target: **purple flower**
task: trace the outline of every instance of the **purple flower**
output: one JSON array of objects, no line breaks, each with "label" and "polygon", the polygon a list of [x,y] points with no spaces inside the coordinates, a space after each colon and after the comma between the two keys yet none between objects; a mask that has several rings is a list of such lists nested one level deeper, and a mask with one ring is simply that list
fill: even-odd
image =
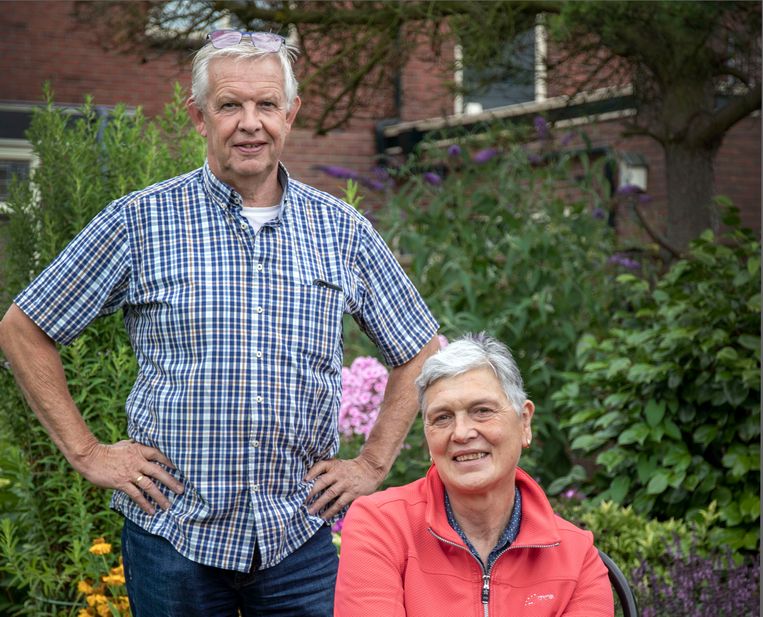
[{"label": "purple flower", "polygon": [[540,165],[543,161],[543,160],[542,156],[536,153],[528,153],[527,156],[528,162],[529,162],[531,166],[536,166]]},{"label": "purple flower", "polygon": [[626,184],[618,188],[616,192],[620,195],[628,195],[639,194],[643,192],[639,186],[630,184]]},{"label": "purple flower", "polygon": [[607,218],[607,214],[605,210],[601,207],[597,207],[593,209],[592,214],[593,218],[600,220],[603,220]]},{"label": "purple flower", "polygon": [[444,349],[445,348],[449,345],[449,341],[448,340],[444,335],[440,334],[438,334],[438,338],[440,349]]},{"label": "purple flower", "polygon": [[343,526],[344,518],[339,518],[332,526],[331,531],[334,533],[341,533],[343,528]]},{"label": "purple flower", "polygon": [[492,147],[480,150],[472,156],[472,161],[478,164],[483,164],[489,161],[499,154],[499,151],[495,148]]},{"label": "purple flower", "polygon": [[575,137],[575,133],[572,131],[567,131],[562,137],[559,142],[561,147],[565,147],[569,145]]},{"label": "purple flower", "polygon": [[648,203],[652,201],[653,199],[651,196],[645,193],[641,193],[638,198],[640,203]]},{"label": "purple flower", "polygon": [[438,174],[434,172],[426,172],[423,176],[424,180],[428,183],[434,186],[438,186],[442,184],[443,178]]},{"label": "purple flower", "polygon": [[361,175],[356,171],[345,167],[330,165],[317,165],[315,168],[332,177],[342,179],[358,179]]},{"label": "purple flower", "polygon": [[541,116],[536,116],[534,119],[534,124],[537,135],[540,140],[546,140],[550,138],[550,132],[548,124],[545,119]]},{"label": "purple flower", "polygon": [[448,146],[447,150],[447,154],[452,157],[460,156],[462,151],[461,147],[457,144],[452,144]]},{"label": "purple flower", "polygon": [[637,261],[628,257],[625,255],[620,253],[616,253],[609,258],[608,263],[620,266],[626,269],[633,270],[640,270],[640,263]]},{"label": "purple flower", "polygon": [[371,178],[360,177],[359,181],[362,185],[366,187],[376,191],[380,191],[384,190],[387,185],[387,183],[383,181]]}]

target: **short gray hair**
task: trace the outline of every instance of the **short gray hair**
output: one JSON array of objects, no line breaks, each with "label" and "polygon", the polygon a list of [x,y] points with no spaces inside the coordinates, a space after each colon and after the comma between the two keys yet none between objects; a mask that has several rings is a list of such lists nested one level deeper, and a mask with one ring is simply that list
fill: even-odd
[{"label": "short gray hair", "polygon": [[471,370],[483,368],[491,368],[500,383],[504,393],[518,415],[521,416],[524,404],[527,399],[519,369],[509,348],[498,340],[483,332],[478,334],[468,334],[456,340],[425,361],[421,373],[415,382],[418,392],[419,404],[423,412],[425,391],[440,379],[455,377]]},{"label": "short gray hair", "polygon": [[[240,60],[254,60],[263,58],[275,52],[262,51],[253,45],[248,39],[242,39],[238,44],[220,49],[215,48],[210,42],[205,45],[195,54],[192,66],[192,97],[197,107],[202,108],[206,105],[209,83],[209,64],[214,59],[224,57]],[[293,64],[299,49],[291,43],[284,42],[279,51],[275,53],[279,60],[283,71],[284,91],[286,98],[286,110],[290,110],[298,94],[298,84],[293,69]]]}]

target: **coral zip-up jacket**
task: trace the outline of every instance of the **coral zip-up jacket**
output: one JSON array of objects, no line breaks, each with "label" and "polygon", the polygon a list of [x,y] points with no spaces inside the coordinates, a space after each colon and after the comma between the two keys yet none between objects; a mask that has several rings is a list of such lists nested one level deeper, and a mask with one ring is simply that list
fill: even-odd
[{"label": "coral zip-up jacket", "polygon": [[522,496],[522,515],[520,531],[514,543],[497,558],[490,572],[485,572],[447,521],[444,505],[444,488],[434,465],[423,479],[356,500],[345,517],[335,601],[334,617],[613,617],[614,605],[607,571],[593,544],[593,536],[555,515],[542,489],[521,469],[516,469],[516,482]]}]

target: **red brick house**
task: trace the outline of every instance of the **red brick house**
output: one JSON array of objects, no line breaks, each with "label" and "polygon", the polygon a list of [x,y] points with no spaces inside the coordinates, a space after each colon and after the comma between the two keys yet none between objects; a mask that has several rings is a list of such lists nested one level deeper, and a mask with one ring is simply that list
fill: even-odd
[{"label": "red brick house", "polygon": [[[622,121],[634,111],[626,88],[614,92],[596,91],[580,97],[573,106],[554,89],[554,81],[546,78],[543,64],[536,64],[533,83],[520,84],[507,92],[495,89],[478,100],[464,100],[449,93],[444,84],[464,76],[450,74],[444,59],[434,64],[426,50],[410,59],[400,73],[398,93],[379,93],[378,118],[355,118],[344,128],[319,137],[306,127],[293,130],[283,157],[293,176],[336,194],[344,182],[328,176],[315,168],[318,164],[345,167],[370,175],[380,158],[405,153],[430,130],[456,126],[472,126],[498,118],[530,119],[542,113],[557,130],[583,129],[599,152],[618,152],[645,167],[647,191],[653,198],[655,217],[660,218],[659,204],[666,196],[662,149],[647,137],[622,138]],[[158,113],[171,97],[174,82],[189,86],[190,51],[140,55],[123,53],[107,48],[91,28],[74,18],[74,1],[29,0],[3,2],[0,6],[0,185],[0,202],[10,173],[23,171],[33,157],[24,136],[32,108],[41,101],[43,82],[50,81],[58,104],[80,106],[86,93],[93,96],[96,104],[107,108],[121,102],[134,107],[141,106],[148,115]],[[744,222],[759,231],[761,215],[760,153],[761,139],[759,111],[739,123],[727,134],[715,162],[717,192],[726,195],[741,208]],[[539,29],[532,44],[538,58],[544,40]]]}]

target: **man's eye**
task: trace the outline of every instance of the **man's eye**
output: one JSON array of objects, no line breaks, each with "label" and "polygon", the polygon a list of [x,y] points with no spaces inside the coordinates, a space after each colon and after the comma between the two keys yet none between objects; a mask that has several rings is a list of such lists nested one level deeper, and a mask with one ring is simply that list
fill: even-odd
[{"label": "man's eye", "polygon": [[494,413],[493,409],[485,407],[483,407],[475,410],[475,414],[479,417],[486,417],[491,415]]},{"label": "man's eye", "polygon": [[238,104],[231,102],[226,102],[221,105],[220,108],[224,110],[228,109],[232,109],[238,106],[236,105]]},{"label": "man's eye", "polygon": [[431,421],[431,424],[441,426],[447,424],[450,420],[451,417],[450,414],[440,414],[433,417]]}]

